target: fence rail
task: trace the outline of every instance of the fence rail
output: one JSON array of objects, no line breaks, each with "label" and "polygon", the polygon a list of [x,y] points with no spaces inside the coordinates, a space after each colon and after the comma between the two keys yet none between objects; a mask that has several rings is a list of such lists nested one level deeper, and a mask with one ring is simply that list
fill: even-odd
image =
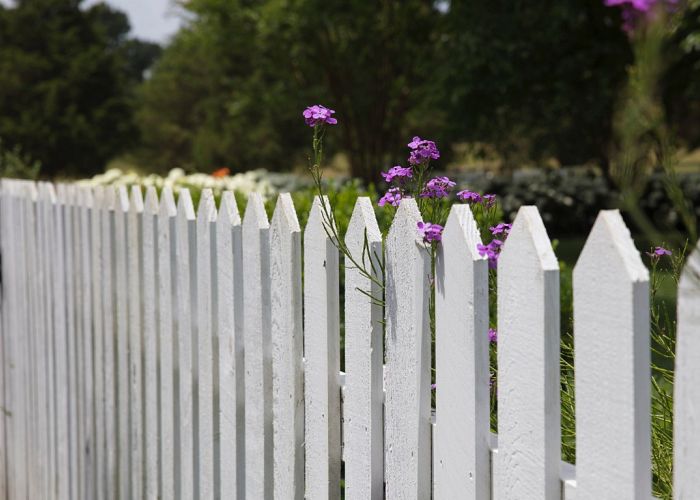
[{"label": "fence rail", "polygon": [[[501,255],[498,277],[498,437],[490,432],[488,263],[476,250],[480,236],[468,205],[452,206],[435,267],[436,346],[436,409],[431,409],[430,260],[417,236],[418,208],[412,199],[401,203],[384,245],[369,199],[358,199],[345,239],[347,247],[374,270],[373,280],[349,264],[345,269],[344,304],[340,305],[340,256],[324,227],[320,199],[315,200],[303,235],[290,195],[280,195],[270,222],[261,199],[252,194],[241,220],[232,193],[223,194],[218,209],[211,191],[203,191],[197,213],[186,188],[175,203],[173,192],[119,187],[92,188],[3,179],[0,188],[0,249],[2,261],[0,360],[0,498],[13,499],[341,499],[596,499],[651,498],[649,276],[618,211],[601,211],[574,271],[577,449],[576,466],[561,462],[559,380],[559,266],[537,208],[522,207]],[[700,414],[700,249],[690,255],[679,287],[675,417],[675,498],[700,499]],[[345,373],[340,372],[341,312],[344,318]],[[384,275],[385,306],[367,296],[381,294]]]}]

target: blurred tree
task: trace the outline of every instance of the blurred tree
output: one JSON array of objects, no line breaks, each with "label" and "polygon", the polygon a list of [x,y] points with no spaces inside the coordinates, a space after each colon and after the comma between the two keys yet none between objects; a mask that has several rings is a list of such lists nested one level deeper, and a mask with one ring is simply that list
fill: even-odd
[{"label": "blurred tree", "polygon": [[101,170],[108,159],[131,145],[137,137],[137,130],[132,119],[133,89],[158,52],[157,45],[127,40],[129,25],[125,15],[102,4],[82,11],[80,0],[18,0],[12,8],[0,8],[0,110],[0,136],[8,147],[20,146],[26,155],[42,163],[42,176],[69,175],[88,175]]},{"label": "blurred tree", "polygon": [[453,0],[447,14],[446,43],[440,53],[445,56],[446,78],[442,85],[449,117],[449,136],[454,140],[476,140],[494,143],[512,167],[522,160],[556,157],[564,164],[582,163],[590,160],[607,161],[613,111],[618,92],[626,80],[626,67],[632,60],[629,42],[619,28],[619,12],[606,8],[601,0],[565,0],[538,2],[523,0],[495,0],[487,2]]}]

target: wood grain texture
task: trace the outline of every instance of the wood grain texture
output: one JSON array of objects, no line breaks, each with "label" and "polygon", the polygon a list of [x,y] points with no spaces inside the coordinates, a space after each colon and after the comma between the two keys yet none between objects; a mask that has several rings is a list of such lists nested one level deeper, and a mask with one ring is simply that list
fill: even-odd
[{"label": "wood grain texture", "polygon": [[[315,197],[304,233],[304,339],[305,373],[304,385],[305,395],[306,499],[340,499],[341,447],[340,424],[340,388],[338,377],[340,369],[339,320],[339,264],[338,251],[326,232],[320,198]],[[325,204],[329,207],[327,198]]]},{"label": "wood grain texture", "polygon": [[269,225],[261,197],[255,193],[249,197],[242,225],[243,249],[244,311],[245,389],[245,449],[246,461],[245,478],[246,498],[270,498],[273,493],[272,402],[272,362],[270,307],[270,280]]},{"label": "wood grain texture", "polygon": [[574,270],[574,315],[576,386],[576,416],[577,500],[607,498],[626,499],[647,498],[651,497],[650,401],[649,276],[618,210],[600,212]]},{"label": "wood grain texture", "polygon": [[464,498],[490,499],[490,474],[489,445],[490,431],[488,305],[488,268],[486,259],[478,253],[477,246],[482,241],[469,205],[453,205],[444,232],[436,263],[436,418],[434,450],[434,494],[436,499]]},{"label": "wood grain texture", "polygon": [[217,215],[213,194],[210,189],[204,189],[201,194],[197,217],[197,284],[196,288],[197,298],[198,366],[196,378],[198,379],[198,443],[199,465],[199,498],[209,500],[214,498],[214,353],[212,297],[212,277],[217,274],[215,255],[212,250],[216,243],[215,226]]},{"label": "wood grain texture", "polygon": [[244,420],[243,317],[243,276],[241,219],[232,192],[223,192],[216,227],[217,265],[217,323],[219,366],[218,430],[219,434],[219,490],[216,497],[224,499],[245,499],[244,467],[245,463],[244,430]]},{"label": "wood grain texture", "polygon": [[696,246],[688,258],[681,275],[678,292],[678,313],[674,397],[674,438],[675,442],[674,457],[674,498],[678,500],[688,500],[700,497],[700,483],[695,475],[700,468],[700,425],[698,412],[700,408],[700,340],[698,336],[698,325],[700,325],[700,246]]},{"label": "wood grain texture", "polygon": [[381,305],[383,291],[380,285],[383,279],[382,268],[383,262],[382,239],[370,198],[360,197],[356,202],[345,238],[345,243],[351,255],[377,282],[366,276],[345,257],[345,387],[343,413],[343,429],[345,465],[345,498],[349,500],[382,499],[384,491],[383,428],[383,310]]},{"label": "wood grain texture", "polygon": [[272,386],[273,394],[274,498],[303,500],[304,496],[304,412],[303,357],[302,295],[301,268],[301,231],[291,196],[283,192],[278,198],[270,229],[271,313],[272,362],[273,373]]},{"label": "wood grain texture", "polygon": [[177,306],[176,311],[178,362],[176,371],[179,375],[179,475],[175,477],[179,482],[181,499],[197,498],[196,481],[196,465],[197,459],[195,445],[196,424],[195,419],[195,402],[194,359],[196,351],[196,326],[195,322],[196,300],[196,223],[194,209],[188,189],[181,189],[178,200],[175,237],[176,243],[176,274]]},{"label": "wood grain texture", "polygon": [[158,490],[160,498],[178,498],[179,472],[179,445],[179,405],[178,388],[175,369],[178,359],[178,330],[175,322],[177,313],[172,309],[177,306],[176,289],[176,216],[177,212],[172,190],[166,186],[161,193],[157,229],[157,289],[158,311],[157,317],[158,327],[158,351],[160,367],[159,376],[160,413],[159,437],[160,475]]},{"label": "wood grain texture", "polygon": [[417,223],[422,220],[414,199],[405,199],[400,204],[386,240],[386,359],[385,388],[386,392],[385,413],[385,453],[386,499],[420,499],[431,498],[431,433],[430,429],[431,407],[430,369],[431,365],[431,345],[428,308],[430,295],[429,282],[431,271],[429,254],[418,234]]}]

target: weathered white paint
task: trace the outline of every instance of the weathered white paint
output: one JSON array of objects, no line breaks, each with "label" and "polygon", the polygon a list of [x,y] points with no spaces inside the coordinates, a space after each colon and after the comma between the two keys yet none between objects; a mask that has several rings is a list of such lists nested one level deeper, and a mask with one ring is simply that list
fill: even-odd
[{"label": "weathered white paint", "polygon": [[260,194],[252,193],[249,198],[242,225],[243,251],[244,309],[245,391],[245,453],[246,457],[245,478],[246,498],[271,498],[273,488],[272,407],[272,383],[271,350],[269,226]]},{"label": "weathered white paint", "polygon": [[[144,418],[144,411],[149,401],[144,395],[144,384],[155,386],[156,380],[155,368],[152,377],[144,377],[144,359],[147,352],[142,332],[144,324],[144,309],[152,310],[155,305],[152,294],[147,296],[144,272],[144,261],[147,243],[152,254],[152,242],[148,242],[145,233],[148,224],[144,217],[144,206],[141,188],[133,185],[130,194],[130,201],[127,219],[127,272],[129,379],[129,449],[131,488],[130,492],[131,498],[144,498],[144,481],[145,459],[149,450],[144,445],[144,437],[153,436],[154,443],[156,434],[149,428],[158,421],[154,413],[151,419]],[[151,402],[156,403],[156,395],[153,391]],[[155,354],[154,345],[151,354]]]},{"label": "weathered white paint", "polygon": [[490,498],[490,473],[489,444],[490,432],[488,306],[488,263],[476,248],[481,239],[470,208],[466,205],[453,205],[444,232],[436,263],[436,420],[434,450],[434,495],[436,499],[449,499],[463,497],[482,500]]},{"label": "weathered white paint", "polygon": [[576,389],[577,500],[591,500],[604,498],[627,499],[649,498],[651,494],[650,402],[649,276],[619,212],[613,210],[600,213],[574,270],[574,313]]},{"label": "weathered white paint", "polygon": [[193,372],[193,359],[196,346],[192,344],[196,336],[196,328],[194,314],[196,310],[196,223],[192,201],[188,190],[185,188],[180,191],[178,201],[175,237],[176,243],[176,284],[177,306],[176,313],[179,386],[179,449],[180,460],[179,475],[175,477],[179,482],[181,499],[197,498],[195,487],[195,436],[196,428],[194,420],[195,390]]},{"label": "weathered white paint", "polygon": [[127,247],[128,243],[126,226],[129,208],[128,191],[124,185],[117,188],[117,195],[115,207],[115,266],[116,330],[117,364],[116,369],[117,404],[118,462],[118,488],[116,493],[118,498],[128,495],[130,491],[131,465],[129,458],[129,435],[130,431],[129,422],[130,411],[129,388],[129,367],[128,294]]},{"label": "weathered white paint", "polygon": [[[382,499],[384,491],[383,422],[383,311],[380,304],[383,299],[383,291],[380,285],[383,278],[381,268],[383,264],[382,239],[370,199],[362,196],[356,202],[345,238],[345,243],[353,259],[374,278],[376,282],[366,276],[346,257],[345,263],[345,384],[343,415],[343,437],[345,464],[345,498],[349,500]],[[374,304],[367,294],[375,299]]]},{"label": "weathered white paint", "polygon": [[385,388],[386,392],[385,413],[385,475],[387,499],[425,499],[431,496],[431,433],[430,429],[431,405],[430,371],[431,363],[431,345],[428,308],[430,295],[429,278],[431,273],[430,256],[419,236],[417,224],[422,220],[414,199],[405,199],[400,204],[386,240],[386,359]]},{"label": "weathered white paint", "polygon": [[518,500],[523,498],[558,499],[560,495],[559,474],[560,450],[559,349],[560,342],[559,309],[559,267],[537,207],[525,206],[519,210],[498,262],[498,405],[499,459],[496,465],[497,480],[493,498]]},{"label": "weathered white paint", "polygon": [[[338,381],[338,374],[340,370],[339,349],[339,268],[338,251],[326,232],[320,197],[315,197],[304,233],[304,341],[305,370],[304,385],[305,397],[306,499],[340,499],[341,442],[340,429],[340,387]],[[326,208],[330,210],[329,201],[325,199]]]},{"label": "weathered white paint", "polygon": [[[142,239],[141,266],[142,278],[141,282],[142,298],[140,293],[134,293],[140,302],[135,304],[143,318],[140,327],[140,344],[144,350],[141,359],[143,376],[140,384],[142,403],[141,413],[143,421],[142,433],[140,437],[143,449],[142,469],[133,473],[140,475],[142,483],[140,487],[132,489],[134,498],[154,499],[158,497],[159,464],[158,459],[159,434],[158,381],[158,357],[159,337],[157,317],[159,303],[157,288],[158,218],[159,204],[155,187],[149,187],[146,192],[145,205],[142,214]],[[141,192],[139,188],[136,196],[137,200]],[[169,412],[173,411],[171,405]]]},{"label": "weathered white paint", "polygon": [[674,498],[678,500],[689,500],[700,497],[700,483],[696,475],[700,467],[700,426],[698,422],[700,407],[700,340],[698,336],[698,325],[700,325],[700,245],[692,251],[688,258],[682,273],[678,293],[678,317],[675,367],[674,408],[674,439],[675,443],[674,454]]},{"label": "weathered white paint", "polygon": [[219,363],[219,438],[220,490],[217,494],[217,498],[245,499],[244,480],[244,415],[243,410],[244,388],[242,320],[243,316],[242,252],[241,221],[234,197],[232,192],[223,192],[216,227],[217,263],[216,289],[218,322],[217,326]]},{"label": "weathered white paint", "polygon": [[210,189],[204,189],[201,193],[197,216],[197,302],[198,346],[198,414],[199,498],[206,500],[214,498],[214,366],[212,306],[212,277],[217,273],[214,249],[216,244],[215,226],[217,215],[213,194]]},{"label": "weathered white paint", "polygon": [[160,498],[177,498],[179,471],[179,452],[175,451],[176,435],[179,425],[179,408],[176,404],[176,395],[179,387],[175,384],[175,366],[177,362],[177,331],[174,314],[176,275],[175,261],[176,255],[175,246],[176,240],[175,236],[176,208],[171,187],[165,187],[162,192],[158,214],[157,233],[157,270],[158,329],[157,333],[159,341],[158,350],[160,366],[159,376],[160,406],[160,422],[159,455],[161,459],[160,469],[161,473],[158,488]]},{"label": "weathered white paint", "polygon": [[273,373],[272,388],[273,392],[274,498],[303,500],[304,496],[304,410],[302,297],[301,266],[301,231],[291,196],[287,193],[279,195],[273,217],[270,232],[271,312],[272,364]]}]

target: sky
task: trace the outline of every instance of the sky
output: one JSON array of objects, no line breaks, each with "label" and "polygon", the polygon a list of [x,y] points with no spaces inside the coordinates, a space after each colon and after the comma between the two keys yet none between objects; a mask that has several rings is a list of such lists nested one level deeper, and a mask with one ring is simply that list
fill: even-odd
[{"label": "sky", "polygon": [[[169,37],[175,33],[184,21],[182,15],[173,4],[173,0],[106,0],[106,3],[127,13],[132,29],[132,36],[146,40],[153,41],[163,44],[168,41]],[[82,4],[85,8],[100,2],[100,0],[87,0]],[[0,0],[3,5],[11,5],[11,0]]]}]

